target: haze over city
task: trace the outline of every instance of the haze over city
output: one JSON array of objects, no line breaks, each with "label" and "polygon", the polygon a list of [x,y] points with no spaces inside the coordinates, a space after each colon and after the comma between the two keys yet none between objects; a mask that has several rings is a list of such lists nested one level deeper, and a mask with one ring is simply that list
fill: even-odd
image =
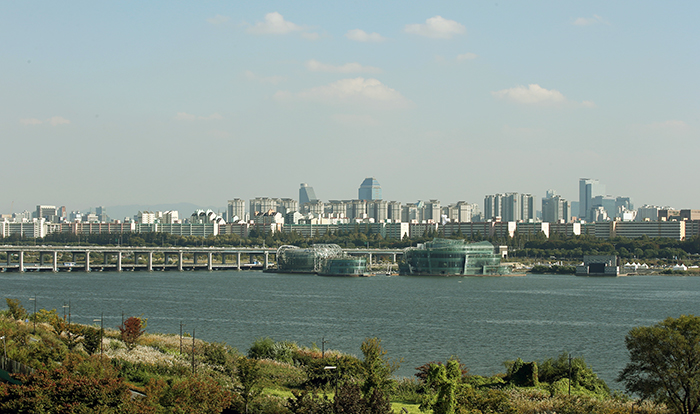
[{"label": "haze over city", "polygon": [[106,3],[41,1],[0,3],[0,134],[3,144],[1,214],[34,209],[37,204],[66,205],[70,208],[187,202],[223,207],[229,198],[296,197],[300,182],[310,183],[322,200],[354,198],[361,179],[374,176],[381,182],[384,199],[408,202],[435,198],[447,203],[463,200],[481,205],[486,194],[505,192],[531,193],[540,199],[550,187],[569,200],[578,200],[578,178],[595,177],[606,184],[608,194],[630,196],[636,205],[651,204],[698,209],[700,197],[691,184],[698,171],[692,160],[700,151],[700,83],[700,33],[696,21],[700,8],[697,2],[478,2],[437,1],[428,3],[380,2],[209,2],[205,3],[137,2]]}]

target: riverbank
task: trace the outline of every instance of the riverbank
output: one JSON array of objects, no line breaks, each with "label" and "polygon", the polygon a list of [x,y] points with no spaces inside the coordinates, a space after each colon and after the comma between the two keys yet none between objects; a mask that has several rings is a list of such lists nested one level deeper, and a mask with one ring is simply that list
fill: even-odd
[{"label": "riverbank", "polygon": [[[13,320],[6,315],[0,316],[0,331],[6,339],[9,358],[38,369],[33,375],[18,378],[30,384],[36,376],[43,378],[43,389],[28,389],[29,385],[0,385],[0,409],[17,406],[17,399],[12,399],[23,387],[21,403],[30,408],[35,398],[40,398],[45,407],[56,407],[60,404],[91,404],[92,410],[104,404],[118,404],[121,411],[129,407],[132,412],[154,408],[167,409],[175,402],[181,410],[191,406],[196,412],[241,412],[248,380],[241,371],[244,364],[252,363],[256,368],[257,388],[248,402],[253,413],[301,413],[299,405],[307,406],[313,393],[332,400],[339,387],[335,383],[340,372],[344,381],[363,382],[363,360],[335,351],[304,347],[288,341],[277,342],[267,339],[257,340],[245,354],[222,343],[206,342],[186,336],[146,333],[137,339],[135,348],[129,350],[119,331],[108,329],[101,336],[100,346],[88,348],[88,332],[100,332],[97,325],[68,324],[54,312],[42,310],[37,315],[51,322],[30,323]],[[523,387],[512,384],[504,391],[502,386],[509,385],[510,375],[502,374],[486,377],[465,374],[457,390],[470,396],[468,400],[459,400],[468,409],[499,408],[499,412],[540,412],[551,409],[558,411],[576,404],[581,405],[581,413],[588,412],[593,408],[614,414],[628,412],[634,406],[637,413],[662,413],[659,407],[610,396],[602,389],[595,391],[583,383],[572,384],[573,396],[567,397],[568,382],[546,383]],[[419,413],[420,402],[429,391],[419,379],[392,379],[386,389],[394,412]],[[98,389],[88,396],[78,391],[66,394],[50,385],[52,381],[61,382],[61,388],[74,381]],[[99,402],[90,403],[90,398],[100,398]],[[327,369],[331,365],[339,371],[334,372]]]}]

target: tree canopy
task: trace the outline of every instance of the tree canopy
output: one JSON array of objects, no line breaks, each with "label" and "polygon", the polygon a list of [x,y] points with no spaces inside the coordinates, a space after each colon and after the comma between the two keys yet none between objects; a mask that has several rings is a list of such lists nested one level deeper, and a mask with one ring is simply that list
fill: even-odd
[{"label": "tree canopy", "polygon": [[630,355],[630,361],[620,374],[618,380],[624,383],[627,391],[658,402],[663,402],[677,413],[690,414],[698,412],[700,407],[700,317],[692,315],[683,315],[677,318],[670,317],[659,323],[648,327],[638,327],[631,330],[626,337],[626,346]]}]

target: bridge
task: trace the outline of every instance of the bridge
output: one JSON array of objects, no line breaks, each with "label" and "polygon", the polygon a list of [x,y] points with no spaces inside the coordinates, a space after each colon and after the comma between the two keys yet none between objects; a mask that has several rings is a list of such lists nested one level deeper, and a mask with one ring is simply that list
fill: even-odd
[{"label": "bridge", "polygon": [[[175,270],[179,271],[192,270],[222,270],[269,269],[271,254],[276,258],[277,248],[189,247],[136,247],[114,246],[0,246],[0,256],[6,256],[5,262],[0,262],[0,272],[51,271],[55,272],[64,271],[156,271]],[[381,256],[389,256],[393,262],[404,251],[397,249],[344,249],[345,253],[351,255],[366,255],[370,264],[374,258]],[[248,259],[245,264],[243,258]]]}]

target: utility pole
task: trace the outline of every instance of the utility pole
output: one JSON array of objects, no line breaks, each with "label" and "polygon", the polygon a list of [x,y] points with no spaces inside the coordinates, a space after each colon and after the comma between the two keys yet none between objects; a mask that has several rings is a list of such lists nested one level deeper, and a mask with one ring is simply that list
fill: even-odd
[{"label": "utility pole", "polygon": [[185,326],[181,320],[180,322],[180,354],[182,354],[182,346],[183,330],[183,326]]},{"label": "utility pole", "polygon": [[195,374],[195,328],[193,328],[192,341],[192,373]]},{"label": "utility pole", "polygon": [[568,358],[569,362],[569,379],[568,384],[569,382],[568,391],[570,397],[571,395],[571,385],[572,367],[572,357],[570,353]]},{"label": "utility pole", "polygon": [[325,356],[325,345],[328,341],[325,340],[325,337],[322,337],[322,358],[326,357]]}]

